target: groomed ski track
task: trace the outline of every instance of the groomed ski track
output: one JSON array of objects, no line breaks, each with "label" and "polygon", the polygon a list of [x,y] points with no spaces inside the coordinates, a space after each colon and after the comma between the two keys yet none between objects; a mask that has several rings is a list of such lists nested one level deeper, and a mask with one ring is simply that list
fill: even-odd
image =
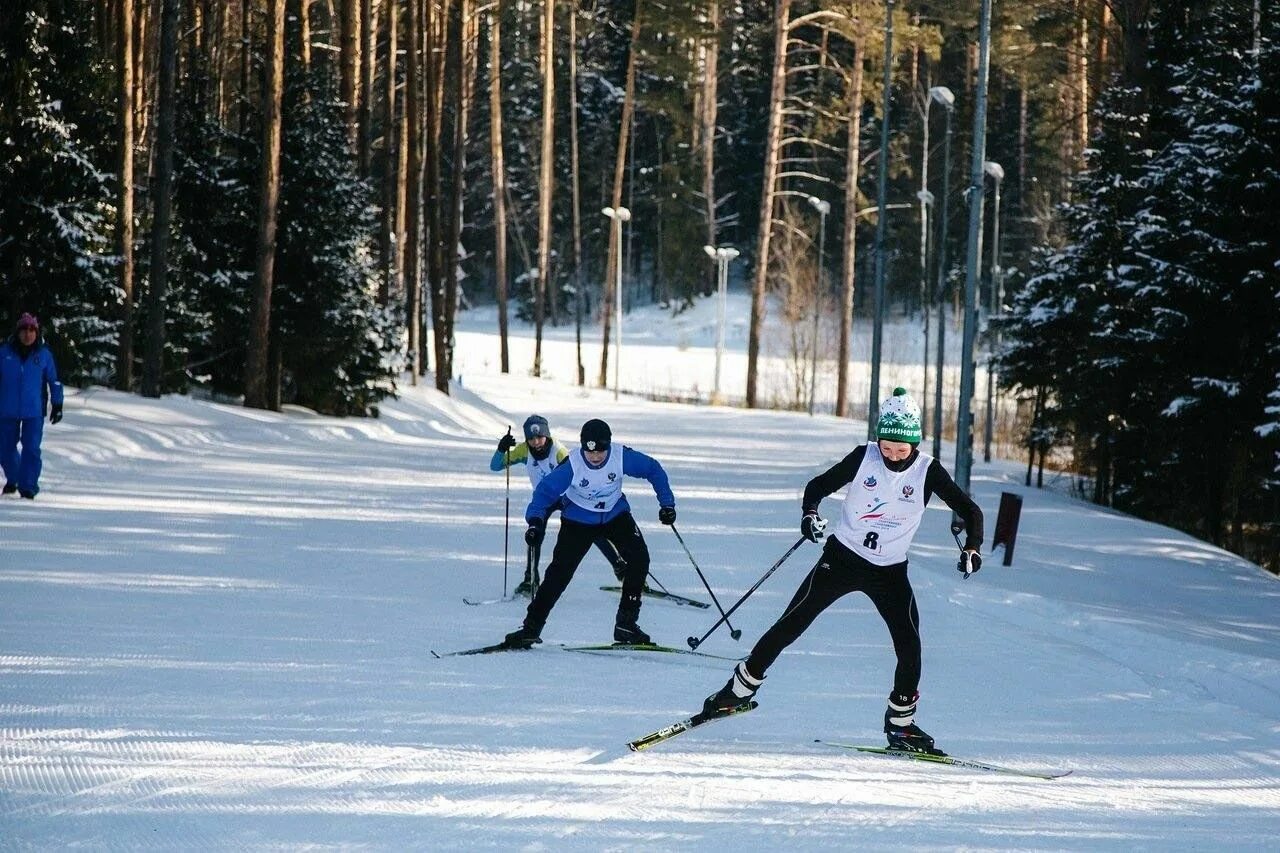
[{"label": "groomed ski track", "polygon": [[[1022,489],[1020,464],[975,466],[976,495],[993,525],[1000,490],[1026,495],[1015,566],[991,558],[976,577],[960,582],[943,507],[931,507],[911,557],[925,649],[920,721],[948,752],[1008,766],[1072,768],[1072,776],[1050,782],[856,755],[812,743],[814,738],[875,743],[893,664],[886,631],[864,598],[840,601],[776,664],[753,711],[632,756],[625,742],[689,715],[726,679],[732,664],[687,656],[495,655],[433,659],[429,650],[495,643],[518,622],[520,607],[467,608],[461,601],[502,592],[503,478],[485,469],[495,438],[534,409],[569,436],[586,417],[605,415],[619,439],[659,458],[670,472],[686,540],[728,607],[795,539],[802,485],[862,439],[865,425],[829,417],[651,403],[534,380],[474,377],[451,399],[408,386],[377,421],[322,418],[296,409],[279,414],[181,398],[149,401],[100,389],[69,393],[66,422],[46,432],[44,490],[35,502],[0,501],[0,849],[189,850],[264,848],[619,850],[781,849],[794,850],[1269,850],[1280,824],[1280,582],[1242,561],[1189,537],[1044,491]],[[544,634],[576,645],[609,642],[615,603],[596,588],[613,577],[596,552],[589,553]],[[718,631],[702,648],[718,654],[742,655],[782,609],[820,550],[806,545],[733,618],[741,643]],[[701,586],[641,480],[627,486],[659,574],[672,591],[696,597]],[[715,620],[694,608],[645,606],[640,622],[660,642],[677,645]],[[510,579],[523,569],[520,519],[528,484],[513,476]]]}]

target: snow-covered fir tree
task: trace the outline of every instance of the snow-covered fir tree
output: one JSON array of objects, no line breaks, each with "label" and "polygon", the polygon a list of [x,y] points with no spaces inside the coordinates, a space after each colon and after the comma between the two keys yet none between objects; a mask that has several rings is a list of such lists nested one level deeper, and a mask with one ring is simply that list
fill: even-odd
[{"label": "snow-covered fir tree", "polygon": [[1032,427],[1039,442],[1059,431],[1071,434],[1078,459],[1093,476],[1093,500],[1110,504],[1116,462],[1144,440],[1137,425],[1150,401],[1134,391],[1135,381],[1145,368],[1136,360],[1135,317],[1150,295],[1134,276],[1136,265],[1126,262],[1126,239],[1132,231],[1141,193],[1139,182],[1147,159],[1145,114],[1134,108],[1137,100],[1131,89],[1113,88],[1101,100],[1098,111],[1102,129],[1087,154],[1087,167],[1075,180],[1076,200],[1059,211],[1067,238],[1063,247],[1036,257],[1027,286],[1015,298],[1012,311],[1002,324],[1006,338],[999,369],[1003,382],[1032,396],[1047,389],[1049,393],[1039,421]]},{"label": "snow-covered fir tree", "polygon": [[273,346],[279,347],[284,398],[328,414],[347,415],[377,414],[376,402],[394,392],[394,377],[402,367],[397,354],[403,351],[394,312],[378,306],[377,217],[370,185],[357,177],[342,123],[343,106],[336,98],[327,67],[293,73],[286,94],[279,226],[272,314]]},{"label": "snow-covered fir tree", "polygon": [[[1179,19],[1178,53],[1166,68],[1171,102],[1165,116],[1170,137],[1148,166],[1140,225],[1130,236],[1131,252],[1140,259],[1153,308],[1137,315],[1141,360],[1156,392],[1158,417],[1149,427],[1159,437],[1160,457],[1146,459],[1141,480],[1135,477],[1125,507],[1170,519],[1222,545],[1232,523],[1236,538],[1261,506],[1280,507],[1262,493],[1280,437],[1264,435],[1266,399],[1278,370],[1276,337],[1280,319],[1275,262],[1280,255],[1280,237],[1273,225],[1274,199],[1280,196],[1280,108],[1272,95],[1279,80],[1273,21],[1254,54],[1251,3],[1216,2],[1192,19]],[[1216,449],[1205,454],[1205,441]]]}]

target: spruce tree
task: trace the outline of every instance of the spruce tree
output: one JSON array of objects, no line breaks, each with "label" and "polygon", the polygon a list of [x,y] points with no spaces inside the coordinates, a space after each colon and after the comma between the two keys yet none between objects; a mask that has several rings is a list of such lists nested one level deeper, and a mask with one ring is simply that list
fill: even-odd
[{"label": "spruce tree", "polygon": [[394,354],[404,350],[395,332],[394,314],[376,303],[380,273],[377,262],[378,210],[372,205],[373,186],[358,177],[342,123],[343,104],[336,99],[330,70],[324,67],[292,73],[285,99],[285,128],[282,151],[282,184],[272,319],[274,344],[280,347],[285,399],[334,415],[376,415],[378,401],[394,392],[394,377],[402,367]]}]

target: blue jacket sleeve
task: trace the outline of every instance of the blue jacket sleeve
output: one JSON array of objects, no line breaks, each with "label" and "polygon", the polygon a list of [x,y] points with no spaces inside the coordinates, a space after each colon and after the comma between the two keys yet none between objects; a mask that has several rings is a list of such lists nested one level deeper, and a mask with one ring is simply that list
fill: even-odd
[{"label": "blue jacket sleeve", "polygon": [[62,407],[64,400],[63,386],[58,379],[56,367],[52,353],[45,349],[46,358],[45,379],[48,384],[52,406]]},{"label": "blue jacket sleeve", "polygon": [[660,463],[656,459],[626,446],[623,458],[623,473],[627,476],[645,479],[651,483],[660,506],[675,507],[675,497],[670,488],[668,477]]},{"label": "blue jacket sleeve", "polygon": [[499,451],[495,451],[490,463],[490,470],[494,472],[500,472],[505,468],[506,454]]},{"label": "blue jacket sleeve", "polygon": [[546,521],[554,507],[570,486],[573,474],[572,464],[560,464],[550,474],[541,480],[535,489],[525,514],[526,523],[536,518]]}]

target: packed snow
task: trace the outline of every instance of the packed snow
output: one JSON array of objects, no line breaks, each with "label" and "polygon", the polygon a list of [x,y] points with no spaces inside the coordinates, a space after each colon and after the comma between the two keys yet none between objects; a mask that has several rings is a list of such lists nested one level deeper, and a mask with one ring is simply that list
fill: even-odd
[{"label": "packed snow", "polygon": [[[919,721],[949,753],[1026,770],[1072,770],[1054,782],[837,751],[815,739],[877,745],[894,662],[885,627],[862,596],[838,601],[773,667],[752,713],[700,728],[644,753],[628,753],[624,743],[689,715],[728,677],[732,662],[682,655],[568,652],[554,644],[609,643],[616,604],[607,563],[590,553],[548,622],[540,649],[438,660],[430,654],[495,643],[521,620],[523,604],[464,605],[514,588],[523,568],[522,517],[530,486],[519,469],[508,479],[486,468],[498,437],[536,410],[570,443],[584,419],[604,416],[619,440],[662,461],[678,498],[678,528],[726,608],[797,540],[803,484],[865,439],[865,423],[831,416],[672,403],[572,385],[572,330],[549,335],[548,379],[531,379],[523,355],[510,376],[496,373],[497,340],[479,319],[459,327],[461,384],[451,397],[407,384],[376,420],[333,419],[293,408],[279,414],[184,397],[150,400],[96,388],[69,392],[66,421],[46,431],[44,489],[36,501],[0,501],[0,849],[145,849],[934,850],[1270,850],[1280,828],[1280,581],[1251,564],[1191,537],[1047,490],[1023,488],[1020,461],[976,462],[972,489],[986,514],[989,543],[1001,491],[1025,497],[1013,565],[998,550],[971,579],[959,575],[945,506],[931,506],[910,555],[925,650]],[[719,629],[699,650],[735,659],[779,614],[820,550],[807,543],[731,617],[742,641]],[[707,594],[643,480],[626,487],[653,556],[653,576],[674,592],[707,601]],[[710,382],[711,343],[704,327],[682,347],[657,343],[644,359],[685,388]],[[647,600],[639,621],[658,641],[679,647],[715,622],[715,612]],[[886,371],[886,388],[920,381],[905,367]],[[529,330],[518,328],[512,350],[531,351]]]}]

